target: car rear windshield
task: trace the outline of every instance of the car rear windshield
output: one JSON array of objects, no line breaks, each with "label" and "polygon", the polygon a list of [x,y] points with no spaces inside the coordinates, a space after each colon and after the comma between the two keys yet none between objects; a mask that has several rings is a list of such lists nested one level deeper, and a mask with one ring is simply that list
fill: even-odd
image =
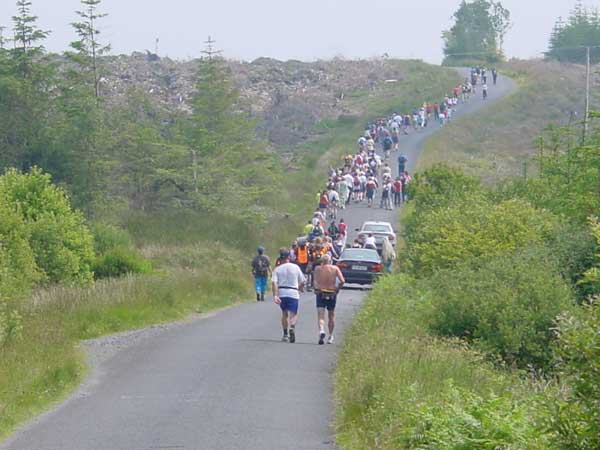
[{"label": "car rear windshield", "polygon": [[369,261],[375,262],[379,260],[379,257],[376,251],[372,250],[364,249],[348,249],[343,252],[339,260]]},{"label": "car rear windshield", "polygon": [[387,225],[372,224],[368,224],[364,226],[363,231],[377,232],[388,233],[389,233],[393,230]]}]

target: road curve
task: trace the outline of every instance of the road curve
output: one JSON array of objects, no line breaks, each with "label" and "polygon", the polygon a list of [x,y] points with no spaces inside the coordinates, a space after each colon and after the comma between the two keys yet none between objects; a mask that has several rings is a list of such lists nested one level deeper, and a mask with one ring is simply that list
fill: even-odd
[{"label": "road curve", "polygon": [[[332,371],[343,332],[363,300],[364,291],[348,290],[339,295],[337,345],[317,346],[316,312],[313,295],[305,294],[301,301],[296,345],[280,343],[279,308],[270,302],[246,304],[225,310],[208,317],[154,330],[123,349],[116,351],[95,366],[87,382],[67,401],[24,427],[0,446],[0,450],[145,450],[153,449],[241,450],[329,450],[335,447],[331,425],[332,415]],[[514,90],[516,86],[511,80],[500,76],[497,86],[490,86],[490,95],[486,103],[479,97],[460,107],[456,117],[475,113]],[[366,219],[395,221],[396,213],[354,205],[342,214],[353,230]],[[427,138],[440,128],[433,124],[424,131],[405,136],[401,142],[401,151],[409,156],[409,167],[413,167]]]}]

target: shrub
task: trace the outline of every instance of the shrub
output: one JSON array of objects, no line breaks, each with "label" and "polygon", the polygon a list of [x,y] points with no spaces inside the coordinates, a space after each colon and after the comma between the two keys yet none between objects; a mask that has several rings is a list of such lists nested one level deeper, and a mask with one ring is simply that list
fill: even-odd
[{"label": "shrub", "polygon": [[114,248],[97,258],[94,267],[94,276],[98,279],[113,277],[118,277],[129,274],[149,273],[152,269],[150,262],[145,259],[135,250],[124,248]]},{"label": "shrub", "polygon": [[0,196],[0,301],[12,298],[16,295],[30,289],[33,283],[40,277],[35,261],[34,254],[29,244],[29,234],[26,226],[19,214]]},{"label": "shrub", "polygon": [[112,225],[97,223],[92,226],[92,230],[94,241],[94,247],[96,254],[103,254],[115,248],[133,248],[133,242],[128,232],[127,231]]},{"label": "shrub", "polygon": [[21,323],[16,304],[20,297],[26,294],[39,276],[33,253],[28,242],[28,233],[21,217],[0,196],[0,346],[4,345],[8,340],[18,337],[21,330]]},{"label": "shrub", "polygon": [[543,242],[550,234],[557,221],[552,214],[539,210],[520,200],[510,200],[497,204],[482,198],[472,197],[449,207],[437,208],[420,215],[407,234],[407,248],[406,257],[410,267],[416,275],[427,275],[438,269],[448,268],[474,257],[482,257],[502,254]]},{"label": "shrub", "polygon": [[476,178],[471,176],[465,175],[461,170],[447,166],[443,164],[438,164],[422,172],[415,175],[415,179],[409,186],[409,193],[411,198],[416,202],[418,211],[448,206],[466,199],[472,196],[483,192],[480,181]]},{"label": "shrub", "polygon": [[0,195],[21,215],[29,235],[29,243],[33,251],[37,265],[45,281],[52,282],[82,283],[92,280],[93,241],[82,214],[72,210],[67,195],[60,189],[51,184],[50,176],[35,168],[28,174],[22,174],[15,170],[8,170],[0,179]]},{"label": "shrub", "polygon": [[586,306],[576,314],[565,314],[558,320],[557,333],[558,339],[555,348],[556,360],[560,377],[567,387],[565,395],[550,402],[550,407],[553,417],[548,426],[556,432],[557,443],[560,448],[579,450],[594,450],[600,448],[600,305],[592,304]]},{"label": "shrub", "polygon": [[485,350],[501,357],[508,363],[524,367],[531,365],[548,369],[551,359],[550,345],[553,339],[552,329],[554,321],[560,314],[573,308],[572,291],[559,274],[555,261],[547,255],[545,249],[531,249],[514,255],[502,255],[466,263],[453,269],[438,272],[426,282],[432,292],[432,310],[429,314],[428,322],[431,330],[439,335],[463,338]]},{"label": "shrub", "polygon": [[600,293],[600,287],[594,283],[585,283],[586,275],[598,260],[597,255],[599,246],[589,228],[577,223],[571,223],[561,222],[556,225],[549,236],[547,242],[548,247],[559,263],[558,267],[562,276],[575,287],[575,291],[580,302],[594,293]]}]

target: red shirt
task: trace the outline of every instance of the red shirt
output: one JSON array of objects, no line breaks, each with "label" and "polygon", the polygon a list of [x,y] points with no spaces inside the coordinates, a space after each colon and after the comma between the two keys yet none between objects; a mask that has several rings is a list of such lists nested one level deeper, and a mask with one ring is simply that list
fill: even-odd
[{"label": "red shirt", "polygon": [[340,233],[340,234],[345,236],[346,234],[347,229],[347,225],[345,223],[341,223],[338,225],[338,229]]}]

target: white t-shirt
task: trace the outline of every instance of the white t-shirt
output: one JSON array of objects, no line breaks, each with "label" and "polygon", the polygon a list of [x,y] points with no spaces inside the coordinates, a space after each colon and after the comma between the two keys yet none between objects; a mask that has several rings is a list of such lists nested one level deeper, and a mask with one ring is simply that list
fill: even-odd
[{"label": "white t-shirt", "polygon": [[375,237],[371,236],[365,239],[365,246],[376,246],[376,241]]},{"label": "white t-shirt", "polygon": [[351,174],[345,174],[343,178],[347,186],[352,187],[353,183],[353,178]]},{"label": "white t-shirt", "polygon": [[[290,263],[285,263],[274,269],[272,275],[272,280],[279,288],[279,297],[287,297],[296,299],[300,299],[299,285],[305,282],[305,278],[300,268],[296,264]],[[294,288],[292,289],[286,289],[281,287]]]}]

